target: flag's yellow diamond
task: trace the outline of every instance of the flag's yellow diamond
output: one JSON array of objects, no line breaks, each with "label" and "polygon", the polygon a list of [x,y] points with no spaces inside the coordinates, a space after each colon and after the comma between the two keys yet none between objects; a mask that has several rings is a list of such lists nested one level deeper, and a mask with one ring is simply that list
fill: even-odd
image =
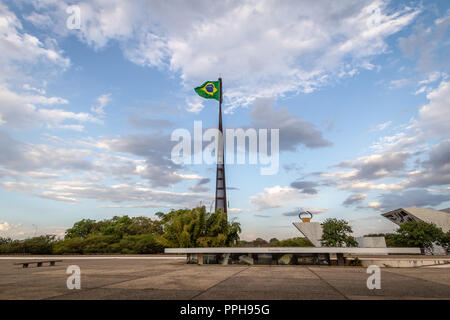
[{"label": "flag's yellow diamond", "polygon": [[210,95],[214,95],[215,92],[217,92],[217,89],[213,83],[207,83],[206,85],[201,88],[201,90],[203,90],[206,94]]}]

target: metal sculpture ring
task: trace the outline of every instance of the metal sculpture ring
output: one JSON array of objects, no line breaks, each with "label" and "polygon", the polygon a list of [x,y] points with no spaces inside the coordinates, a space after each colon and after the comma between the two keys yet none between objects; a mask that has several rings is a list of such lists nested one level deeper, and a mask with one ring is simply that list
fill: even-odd
[{"label": "metal sculpture ring", "polygon": [[[303,222],[309,222],[312,218],[313,217],[312,213],[308,211],[303,211],[305,212],[300,212],[299,217]],[[308,217],[304,215],[309,215],[309,217]]]}]

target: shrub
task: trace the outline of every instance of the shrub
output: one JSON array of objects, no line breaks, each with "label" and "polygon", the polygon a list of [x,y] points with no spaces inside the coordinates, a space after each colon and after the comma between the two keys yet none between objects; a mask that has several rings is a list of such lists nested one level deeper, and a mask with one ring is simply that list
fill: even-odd
[{"label": "shrub", "polygon": [[56,254],[82,254],[84,250],[84,239],[80,238],[67,238],[69,239],[62,240],[55,243],[53,249],[53,253]]},{"label": "shrub", "polygon": [[149,254],[156,253],[160,253],[164,252],[164,247],[160,240],[156,237],[154,235],[148,234],[144,234],[146,235],[140,235],[135,238],[137,238],[136,247],[136,253]]},{"label": "shrub", "polygon": [[118,237],[114,235],[107,235],[95,234],[88,237],[84,240],[83,253],[87,254],[88,253],[113,253],[117,252],[115,248],[111,245],[114,243],[119,241]]},{"label": "shrub", "polygon": [[121,253],[162,253],[165,247],[231,246],[237,243],[241,231],[240,224],[234,221],[228,222],[226,214],[222,212],[206,213],[205,207],[198,208],[172,211],[167,214],[157,213],[160,220],[155,220],[145,217],[116,216],[111,219],[99,221],[84,219],[75,223],[72,228],[66,231],[64,240],[55,241],[55,236],[46,236],[36,237],[24,240],[12,240],[8,238],[0,238],[0,253],[70,254]]},{"label": "shrub", "polygon": [[53,246],[56,240],[55,241],[56,236],[52,235],[45,235],[41,236],[30,238],[23,240],[16,240],[6,239],[6,241],[3,237],[0,243],[0,253],[7,254],[12,254],[16,253],[25,254],[51,254],[53,251]]},{"label": "shrub", "polygon": [[439,243],[449,254],[450,248],[450,230],[446,232],[448,233],[443,234],[442,238],[439,242]]},{"label": "shrub", "polygon": [[333,218],[327,218],[322,225],[323,231],[323,235],[321,241],[322,246],[335,247],[340,247],[345,246],[349,247],[353,246],[357,246],[356,240],[352,236],[348,235],[353,232],[351,227],[346,220],[340,220]]},{"label": "shrub", "polygon": [[168,214],[159,213],[164,232],[162,241],[168,246],[173,247],[209,247],[232,246],[239,240],[239,234],[241,231],[240,224],[234,221],[230,222],[227,219],[227,214],[222,212],[206,213],[205,206],[192,209],[183,209],[169,212]]},{"label": "shrub", "polygon": [[305,238],[298,237],[296,238],[292,238],[270,243],[270,246],[277,247],[312,247],[313,245],[309,240]]},{"label": "shrub", "polygon": [[409,222],[402,223],[397,231],[398,239],[404,246],[409,247],[420,247],[426,250],[431,250],[433,243],[440,243],[445,242],[445,235],[442,230],[435,225],[431,223],[422,222],[414,221],[407,221]]}]

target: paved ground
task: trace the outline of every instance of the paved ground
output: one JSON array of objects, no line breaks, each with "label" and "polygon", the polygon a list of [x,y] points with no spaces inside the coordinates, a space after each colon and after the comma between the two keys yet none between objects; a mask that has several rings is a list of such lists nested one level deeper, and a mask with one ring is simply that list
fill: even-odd
[{"label": "paved ground", "polygon": [[[20,266],[12,265],[19,260],[11,260],[4,257],[0,258],[0,299],[450,299],[450,268],[444,267],[436,268],[430,267],[401,269],[387,268],[381,269],[381,290],[369,290],[366,286],[368,275],[365,268],[359,267],[286,266],[254,266],[186,265],[184,259],[158,259],[146,256],[141,258],[129,257],[122,259],[105,259],[91,258],[73,259],[67,258],[53,267],[31,267],[24,269]],[[66,269],[69,265],[78,265],[81,270],[81,290],[68,290],[66,284],[67,276]]]}]

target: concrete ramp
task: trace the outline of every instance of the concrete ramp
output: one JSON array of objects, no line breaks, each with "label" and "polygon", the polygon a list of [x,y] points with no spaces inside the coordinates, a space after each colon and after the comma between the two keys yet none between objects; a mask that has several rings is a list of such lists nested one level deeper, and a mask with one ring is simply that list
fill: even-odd
[{"label": "concrete ramp", "polygon": [[317,222],[293,222],[293,224],[311,243],[316,247],[322,247],[320,239],[322,238],[323,231],[322,228],[321,223]]}]

